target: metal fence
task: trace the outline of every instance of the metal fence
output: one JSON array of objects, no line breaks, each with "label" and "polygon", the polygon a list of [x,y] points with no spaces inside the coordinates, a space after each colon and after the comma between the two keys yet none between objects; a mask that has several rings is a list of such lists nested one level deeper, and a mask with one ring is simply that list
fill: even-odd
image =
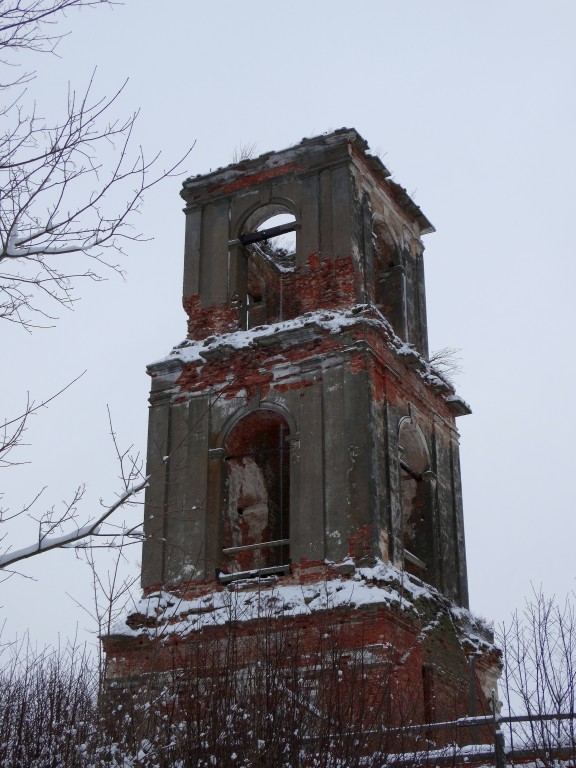
[{"label": "metal fence", "polygon": [[559,762],[576,768],[576,734],[574,726],[576,712],[564,712],[501,716],[497,714],[484,716],[464,717],[455,720],[410,726],[390,730],[390,734],[425,733],[429,743],[433,743],[435,732],[451,730],[455,733],[463,729],[469,731],[471,742],[476,742],[478,729],[490,729],[492,743],[486,744],[472,743],[466,746],[460,746],[455,742],[439,749],[431,748],[418,752],[389,755],[385,763],[395,766],[476,765],[487,764],[502,768],[519,763],[535,762],[541,768],[557,767]]}]

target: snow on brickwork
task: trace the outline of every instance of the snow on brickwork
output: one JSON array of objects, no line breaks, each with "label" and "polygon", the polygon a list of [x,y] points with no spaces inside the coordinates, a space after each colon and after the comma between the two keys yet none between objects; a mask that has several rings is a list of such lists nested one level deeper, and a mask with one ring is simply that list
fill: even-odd
[{"label": "snow on brickwork", "polygon": [[[448,613],[464,632],[465,638],[472,646],[491,650],[492,628],[465,609],[456,607],[436,590],[389,563],[378,561],[374,567],[358,567],[350,577],[333,576],[308,584],[284,584],[277,577],[249,578],[192,599],[187,599],[166,591],[153,592],[142,599],[127,618],[118,620],[110,635],[160,637],[175,635],[183,638],[190,633],[209,627],[221,626],[231,622],[249,622],[264,618],[293,617],[311,615],[340,608],[358,609],[373,605],[394,606],[418,619],[422,606],[434,604]],[[333,568],[334,564],[327,563],[327,569]]]},{"label": "snow on brickwork", "polygon": [[272,337],[279,337],[307,329],[311,331],[315,329],[337,335],[348,329],[364,326],[373,328],[379,331],[385,339],[389,348],[408,365],[414,368],[422,380],[437,391],[444,395],[446,402],[461,405],[469,410],[469,407],[462,398],[454,393],[454,388],[438,370],[416,350],[414,346],[403,341],[395,334],[390,324],[374,305],[358,304],[347,310],[321,310],[314,312],[309,312],[292,319],[256,327],[248,330],[238,330],[233,332],[213,334],[201,340],[187,339],[175,346],[166,357],[156,361],[150,365],[150,369],[160,368],[165,364],[176,362],[186,365],[201,365],[217,352],[247,350],[260,346]]}]

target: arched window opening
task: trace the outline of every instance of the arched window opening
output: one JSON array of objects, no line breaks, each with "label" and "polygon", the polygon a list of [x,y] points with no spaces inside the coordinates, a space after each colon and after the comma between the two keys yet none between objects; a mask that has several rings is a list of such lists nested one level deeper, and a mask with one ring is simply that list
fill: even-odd
[{"label": "arched window opening", "polygon": [[293,262],[296,254],[296,219],[293,214],[285,213],[277,214],[269,218],[258,227],[257,232],[262,236],[264,233],[267,237],[259,242],[265,253],[275,260],[278,263],[283,263],[293,266]]},{"label": "arched window opening", "polygon": [[373,223],[373,236],[375,249],[376,267],[378,272],[384,271],[394,266],[398,263],[395,243],[391,233],[382,221],[375,219]]},{"label": "arched window opening", "polygon": [[243,326],[248,329],[263,324],[284,319],[284,303],[282,279],[283,275],[294,270],[296,262],[297,231],[300,227],[294,214],[281,204],[270,204],[260,208],[251,215],[245,225],[240,240],[243,245],[247,263],[246,294],[244,298]]},{"label": "arched window opening", "polygon": [[244,417],[232,430],[225,443],[226,483],[226,497],[222,523],[223,533],[222,566],[219,578],[223,583],[252,575],[287,572],[289,561],[290,451],[288,423],[280,414],[269,410],[258,410]]},{"label": "arched window opening", "polygon": [[287,210],[286,206],[278,205],[267,205],[257,210],[247,221],[240,239],[244,246],[257,246],[257,250],[265,257],[269,259],[278,267],[293,268],[296,252],[296,233],[299,228],[295,215]]},{"label": "arched window opening", "polygon": [[428,451],[422,434],[410,419],[403,419],[399,432],[400,468],[400,495],[402,515],[404,558],[404,566],[406,571],[430,581],[433,562],[433,533],[432,520],[434,476],[430,469]]},{"label": "arched window opening", "polygon": [[398,246],[389,230],[382,221],[376,220],[373,224],[373,232],[375,249],[375,283],[374,292],[376,305],[391,324],[394,330],[402,339],[407,340],[406,331],[407,324],[406,313],[406,279],[405,272]]}]

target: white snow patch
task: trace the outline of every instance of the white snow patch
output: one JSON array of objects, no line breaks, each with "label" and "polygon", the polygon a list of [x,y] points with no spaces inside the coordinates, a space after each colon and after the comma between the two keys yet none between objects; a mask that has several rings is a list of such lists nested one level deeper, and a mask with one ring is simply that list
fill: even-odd
[{"label": "white snow patch", "polygon": [[151,364],[153,366],[172,361],[178,361],[184,364],[204,363],[210,355],[218,350],[248,349],[261,339],[277,334],[314,325],[330,333],[339,334],[344,329],[365,323],[381,329],[387,338],[388,346],[399,356],[409,359],[421,378],[429,385],[446,392],[445,398],[447,402],[460,402],[469,409],[468,404],[454,392],[454,388],[439,371],[422,356],[415,347],[399,338],[388,321],[375,305],[359,304],[347,310],[322,310],[306,313],[296,318],[246,330],[240,330],[229,333],[212,335],[203,340],[185,340],[175,347],[168,356]]},{"label": "white snow patch", "polygon": [[[368,605],[385,604],[418,614],[417,600],[439,601],[448,608],[448,601],[433,588],[420,583],[408,574],[387,563],[378,561],[374,567],[360,568],[350,577],[332,576],[323,581],[304,585],[284,584],[280,581],[250,579],[243,585],[234,584],[198,598],[185,599],[165,591],[156,592],[145,597],[138,603],[128,619],[137,615],[138,624],[153,620],[157,626],[131,628],[120,618],[110,633],[132,636],[145,635],[152,637],[162,637],[171,634],[185,635],[205,627],[218,626],[231,622],[243,622],[265,617],[276,618],[283,616],[292,617],[311,614],[340,607],[355,608]],[[463,608],[458,610],[465,626],[474,626],[475,617]],[[241,586],[249,586],[246,591]],[[488,645],[485,637],[483,643]]]},{"label": "white snow patch", "polygon": [[[186,340],[172,350],[166,358],[156,361],[151,365],[156,365],[169,360],[178,360],[184,363],[205,362],[204,354],[228,347],[232,349],[245,349],[251,347],[257,339],[266,337],[287,331],[314,325],[332,333],[340,333],[343,328],[354,326],[361,320],[367,322],[367,317],[359,317],[360,313],[367,309],[367,305],[360,305],[348,311],[320,311],[307,313],[296,318],[264,326],[260,326],[247,330],[241,330],[230,333],[213,335],[201,341]],[[377,319],[371,322],[379,322]]]}]

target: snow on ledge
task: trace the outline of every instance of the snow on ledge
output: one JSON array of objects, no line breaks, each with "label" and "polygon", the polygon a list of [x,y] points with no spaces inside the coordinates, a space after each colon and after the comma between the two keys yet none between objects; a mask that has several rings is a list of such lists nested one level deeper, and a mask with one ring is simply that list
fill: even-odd
[{"label": "snow on ledge", "polygon": [[[381,324],[381,318],[367,318],[365,314],[369,305],[358,305],[347,311],[327,310],[306,313],[296,318],[257,327],[247,330],[240,330],[223,334],[214,334],[203,340],[185,340],[174,348],[165,358],[153,362],[150,366],[156,366],[168,361],[177,360],[183,363],[205,363],[205,354],[213,352],[220,348],[246,349],[251,347],[259,339],[289,331],[304,328],[308,326],[315,326],[332,333],[340,333],[344,328],[356,325],[360,322],[369,322],[373,324]],[[392,333],[391,326],[384,320],[387,332]]]},{"label": "snow on ledge", "polygon": [[222,334],[214,334],[203,340],[194,340],[186,339],[171,350],[167,356],[150,364],[149,369],[157,368],[170,363],[191,364],[204,364],[210,356],[220,350],[233,349],[237,350],[248,349],[258,344],[260,340],[292,331],[315,327],[334,334],[340,334],[344,329],[364,324],[380,329],[383,333],[390,349],[414,369],[423,381],[443,396],[448,404],[460,406],[462,414],[471,412],[470,406],[455,393],[453,385],[412,345],[399,338],[388,321],[374,304],[358,304],[347,310],[321,310],[304,314],[292,319],[257,327],[247,330],[240,330]]},{"label": "snow on ledge", "polygon": [[359,567],[351,577],[335,576],[329,567],[337,564],[327,562],[328,572],[327,579],[305,585],[283,584],[280,579],[271,584],[270,579],[254,579],[222,589],[216,586],[213,592],[188,600],[167,591],[154,592],[140,600],[127,618],[119,619],[111,629],[110,634],[128,637],[147,636],[153,639],[177,634],[182,637],[202,628],[220,626],[232,622],[246,622],[258,619],[302,616],[339,608],[358,608],[369,605],[381,605],[394,606],[402,611],[411,612],[416,617],[420,616],[419,601],[431,602],[452,615],[459,625],[464,627],[466,635],[472,626],[478,631],[474,639],[485,646],[491,645],[483,635],[482,629],[490,635],[490,630],[464,608],[458,608],[436,590],[390,564],[378,560],[374,567]]}]

